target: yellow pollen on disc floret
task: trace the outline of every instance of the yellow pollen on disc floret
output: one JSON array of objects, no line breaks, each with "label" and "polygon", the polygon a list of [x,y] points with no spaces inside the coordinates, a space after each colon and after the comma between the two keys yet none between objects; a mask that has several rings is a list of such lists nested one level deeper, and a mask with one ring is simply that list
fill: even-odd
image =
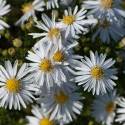
[{"label": "yellow pollen on disc floret", "polygon": [[75,16],[64,16],[63,19],[63,23],[69,25],[73,24],[75,20]]},{"label": "yellow pollen on disc floret", "polygon": [[101,0],[101,6],[106,9],[108,9],[112,7],[113,1],[114,0]]},{"label": "yellow pollen on disc floret", "polygon": [[53,121],[49,120],[49,118],[42,118],[39,123],[39,125],[54,125]]},{"label": "yellow pollen on disc floret", "polygon": [[64,60],[64,55],[61,51],[57,51],[53,56],[53,60],[56,62],[63,62]]},{"label": "yellow pollen on disc floret", "polygon": [[27,3],[23,5],[22,4],[22,9],[21,9],[24,14],[31,11],[33,8],[33,7],[32,3]]},{"label": "yellow pollen on disc floret", "polygon": [[96,66],[92,68],[90,72],[92,76],[93,77],[98,80],[99,79],[101,79],[103,77],[104,73],[103,69],[100,67],[98,66]]},{"label": "yellow pollen on disc floret", "polygon": [[15,92],[13,93],[19,92],[20,88],[21,88],[21,84],[20,81],[14,78],[10,79],[9,78],[6,82],[6,87],[9,92]]},{"label": "yellow pollen on disc floret", "polygon": [[49,32],[48,31],[48,36],[50,39],[57,38],[59,36],[60,32],[61,31],[57,28],[51,28]]},{"label": "yellow pollen on disc floret", "polygon": [[106,110],[108,113],[112,113],[115,109],[116,106],[114,102],[109,102],[106,106]]},{"label": "yellow pollen on disc floret", "polygon": [[55,99],[57,103],[62,104],[66,103],[69,98],[68,95],[67,95],[62,91],[61,91],[55,95]]},{"label": "yellow pollen on disc floret", "polygon": [[44,72],[47,72],[51,71],[53,67],[51,61],[50,60],[45,58],[46,59],[42,59],[39,65],[40,70]]}]

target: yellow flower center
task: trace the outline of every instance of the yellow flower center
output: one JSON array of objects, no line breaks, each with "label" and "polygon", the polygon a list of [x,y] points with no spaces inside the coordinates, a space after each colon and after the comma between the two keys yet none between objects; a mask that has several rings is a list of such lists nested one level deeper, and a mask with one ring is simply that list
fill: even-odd
[{"label": "yellow flower center", "polygon": [[54,125],[53,121],[51,121],[47,118],[42,118],[39,123],[39,125]]},{"label": "yellow flower center", "polygon": [[24,14],[31,11],[33,8],[32,3],[27,3],[23,5],[22,6],[22,11]]},{"label": "yellow flower center", "polygon": [[56,102],[60,104],[64,104],[68,99],[69,98],[68,95],[67,95],[62,91],[59,92],[59,93],[55,95],[55,98]]},{"label": "yellow flower center", "polygon": [[53,56],[53,60],[56,62],[62,62],[64,59],[64,55],[61,51],[57,51]]},{"label": "yellow flower center", "polygon": [[60,33],[60,30],[57,28],[51,28],[49,32],[48,33],[48,37],[51,39],[58,37]]},{"label": "yellow flower center", "polygon": [[74,23],[73,22],[75,21],[75,16],[64,16],[63,19],[64,24],[70,25]]},{"label": "yellow flower center", "polygon": [[93,77],[98,80],[99,79],[101,79],[103,77],[104,73],[103,69],[100,67],[98,66],[96,66],[92,68],[90,72],[92,76]]},{"label": "yellow flower center", "polygon": [[48,59],[42,59],[42,61],[41,61],[39,66],[41,71],[46,72],[47,72],[51,71],[53,67],[51,61]]},{"label": "yellow flower center", "polygon": [[101,5],[104,9],[108,9],[112,7],[113,3],[113,0],[101,0]]},{"label": "yellow flower center", "polygon": [[110,102],[106,105],[106,110],[108,113],[112,113],[115,109],[116,105],[114,104],[116,103]]},{"label": "yellow flower center", "polygon": [[15,93],[19,92],[19,91],[21,87],[20,81],[14,78],[10,79],[9,78],[6,82],[6,87],[9,92],[14,92]]}]

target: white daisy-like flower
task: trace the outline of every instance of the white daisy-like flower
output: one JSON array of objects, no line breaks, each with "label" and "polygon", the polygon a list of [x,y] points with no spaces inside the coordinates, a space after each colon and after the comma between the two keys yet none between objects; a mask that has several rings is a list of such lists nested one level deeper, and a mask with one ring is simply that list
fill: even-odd
[{"label": "white daisy-like flower", "polygon": [[106,19],[111,21],[115,20],[119,20],[121,18],[125,17],[125,11],[120,8],[119,9],[118,0],[85,0],[87,1],[83,1],[83,7],[85,7],[85,8],[90,10],[89,14],[93,14],[96,18],[101,19]]},{"label": "white daisy-like flower", "polygon": [[73,47],[77,46],[76,45],[76,43],[71,44],[66,47],[61,44],[61,42],[57,45],[53,45],[51,49],[51,52],[50,53],[53,60],[56,64],[58,64],[63,67],[72,72],[72,69],[77,66],[79,66],[79,59],[80,61],[83,57],[79,55],[74,54],[73,51]]},{"label": "white daisy-like flower", "polygon": [[88,28],[86,26],[90,24],[92,24],[96,22],[96,20],[94,19],[88,20],[90,19],[85,19],[86,17],[86,13],[87,11],[83,8],[79,10],[77,5],[72,12],[72,9],[70,8],[67,9],[69,10],[65,10],[64,13],[63,20],[62,18],[61,23],[64,25],[65,29],[65,33],[66,31],[65,36],[65,37],[69,36],[69,34],[73,37],[78,34],[81,34],[83,32],[87,32],[88,30]]},{"label": "white daisy-like flower", "polygon": [[45,107],[40,106],[42,107],[37,106],[33,106],[33,107],[31,111],[33,115],[34,116],[26,116],[27,121],[28,119],[28,124],[26,125],[55,125],[55,121],[54,120],[50,120],[49,116],[46,112],[44,108]]},{"label": "white daisy-like flower", "polygon": [[39,0],[35,0],[31,3],[32,2],[26,3],[23,5],[22,4],[22,9],[21,9],[23,13],[23,15],[16,23],[16,25],[22,24],[21,25],[25,23],[25,21],[26,21],[31,17],[36,18],[35,12],[38,11],[42,12],[44,10],[43,6],[44,8],[45,4],[44,1]]},{"label": "white daisy-like flower", "polygon": [[95,40],[95,38],[98,37],[100,38],[102,42],[107,42],[108,43],[112,41],[110,40],[117,41],[121,39],[121,38],[125,36],[125,28],[121,23],[123,22],[119,22],[119,23],[115,21],[111,22],[110,22],[106,20],[99,20],[99,22],[97,26],[98,28],[96,32],[94,34],[92,39],[93,39],[94,42]]},{"label": "white daisy-like flower", "polygon": [[58,0],[44,0],[46,5],[47,10],[48,9],[57,8],[59,7]]},{"label": "white daisy-like flower", "polygon": [[64,46],[70,46],[71,43],[72,45],[72,43],[77,45],[79,43],[75,41],[70,35],[66,37],[68,38],[66,40],[65,35],[65,27],[61,25],[63,24],[55,21],[55,17],[53,14],[52,21],[47,15],[43,14],[42,13],[42,18],[43,22],[39,22],[35,20],[36,24],[37,22],[36,27],[38,28],[42,31],[45,31],[42,33],[43,32],[39,33],[29,33],[29,35],[33,36],[34,40],[35,38],[39,38],[39,39],[35,45],[34,44],[34,48],[36,48],[36,49],[40,47],[38,46],[47,46],[48,44],[52,44],[57,45],[62,44]]},{"label": "white daisy-like flower", "polygon": [[81,102],[82,98],[83,99],[85,98],[81,97],[81,94],[79,93],[75,91],[77,91],[76,87],[70,86],[69,85],[69,84],[73,84],[75,83],[66,82],[68,83],[64,83],[60,86],[62,87],[55,86],[57,87],[51,89],[45,97],[41,99],[41,102],[42,104],[45,108],[48,114],[50,114],[50,120],[55,119],[59,121],[61,125],[71,122],[72,120],[76,118],[76,114],[79,115],[80,115],[83,105]]},{"label": "white daisy-like flower", "polygon": [[20,107],[26,108],[26,104],[34,102],[31,100],[35,99],[33,95],[33,92],[39,90],[35,87],[36,86],[32,84],[33,80],[32,79],[32,75],[30,75],[27,66],[27,64],[23,64],[19,70],[18,69],[18,63],[16,60],[13,66],[12,65],[10,61],[6,61],[5,64],[5,69],[1,64],[0,67],[0,107],[5,107],[5,108],[9,107],[9,109],[13,109],[12,108],[20,110],[22,108]]},{"label": "white daisy-like flower", "polygon": [[51,56],[51,46],[39,46],[39,48],[38,49],[34,48],[36,49],[33,48],[33,52],[29,51],[28,54],[29,55],[25,58],[32,62],[28,65],[30,65],[30,69],[32,73],[33,75],[34,73],[34,76],[35,82],[41,86],[43,86],[45,84],[48,89],[56,84],[60,85],[62,81],[65,82],[67,81],[68,77],[71,77],[68,75],[70,75],[66,69],[65,71],[65,68],[57,64],[53,61],[53,56]]},{"label": "white daisy-like flower", "polygon": [[[55,21],[55,15],[52,16],[52,19],[49,18],[46,14],[42,14],[42,20],[43,22],[35,20],[36,24],[36,27],[42,31],[44,32],[38,33],[29,33],[29,35],[31,35],[34,39],[37,38],[39,39],[35,45],[34,46],[36,49],[39,48],[39,44],[43,44],[41,45],[46,46],[49,44],[58,44],[62,43],[64,45],[62,46],[67,46],[73,43],[75,43],[77,46],[77,43],[75,39],[74,40],[70,34],[69,34],[66,39],[65,37],[66,31],[65,33],[66,25],[65,27],[62,23],[58,22]],[[77,40],[79,37],[75,35],[76,36],[74,36]]]},{"label": "white daisy-like flower", "polygon": [[102,96],[97,96],[92,105],[92,116],[95,118],[97,122],[101,122],[103,124],[108,125],[112,125],[113,122],[116,114],[115,113],[116,107],[118,96],[116,93],[116,91],[112,91],[112,92],[105,94]]},{"label": "white daisy-like flower", "polygon": [[7,3],[6,0],[0,0],[0,30],[2,30],[6,28],[9,28],[9,25],[2,20],[3,16],[7,14],[9,11],[10,13],[10,5],[6,4],[8,5],[5,4]]},{"label": "white daisy-like flower", "polygon": [[116,82],[115,84],[114,80],[117,80],[116,73],[116,69],[111,67],[114,65],[115,61],[110,58],[111,59],[106,60],[106,54],[100,54],[100,55],[96,52],[97,53],[93,53],[91,50],[90,54],[90,58],[89,58],[85,56],[85,59],[83,59],[79,67],[76,67],[76,70],[79,70],[76,73],[76,75],[78,75],[75,79],[78,84],[78,85],[82,85],[84,87],[84,91],[88,90],[88,92],[92,91],[93,95],[95,94],[97,95],[106,93],[108,91],[112,90],[115,85],[116,87]]},{"label": "white daisy-like flower", "polygon": [[118,115],[117,116],[116,120],[115,121],[123,124],[124,125],[125,125],[125,98],[124,97],[120,97],[122,98],[119,98],[118,105],[119,106],[117,110]]},{"label": "white daisy-like flower", "polygon": [[35,46],[39,46],[39,44],[44,44],[53,42],[52,43],[58,42],[56,41],[59,41],[57,40],[61,38],[62,30],[58,25],[57,27],[57,21],[56,23],[55,18],[53,15],[52,20],[46,15],[44,14],[42,14],[42,20],[43,22],[34,21],[37,23],[36,26],[37,28],[45,32],[41,33],[31,33],[28,35],[32,35],[34,39],[35,38],[40,38],[40,39],[35,45]]}]

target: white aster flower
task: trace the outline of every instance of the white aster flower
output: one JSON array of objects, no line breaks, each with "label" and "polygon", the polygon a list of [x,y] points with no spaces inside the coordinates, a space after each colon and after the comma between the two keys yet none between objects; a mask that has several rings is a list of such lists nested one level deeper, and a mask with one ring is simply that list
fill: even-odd
[{"label": "white aster flower", "polygon": [[6,61],[5,64],[5,69],[1,64],[0,69],[0,107],[5,107],[5,108],[9,107],[9,109],[13,109],[12,108],[20,110],[22,106],[23,107],[26,108],[26,104],[34,102],[31,100],[34,99],[35,99],[33,95],[33,91],[35,91],[38,89],[31,83],[33,82],[32,77],[29,73],[27,66],[27,64],[23,64],[19,70],[18,71],[17,65],[18,67],[18,63],[16,60],[13,66],[12,65],[10,62],[11,61]]},{"label": "white aster flower", "polygon": [[81,101],[83,98],[80,93],[76,92],[77,90],[75,86],[74,87],[70,85],[69,87],[69,84],[75,84],[74,83],[66,82],[68,83],[64,83],[60,86],[62,87],[55,86],[57,87],[51,89],[45,97],[41,99],[41,102],[42,104],[45,108],[48,114],[49,112],[50,116],[50,120],[55,119],[59,121],[61,125],[71,122],[72,120],[76,118],[76,114],[79,115],[80,115],[80,114],[83,106],[81,102]]},{"label": "white aster flower", "polygon": [[78,85],[82,85],[84,87],[84,91],[87,90],[88,90],[88,92],[92,91],[93,95],[95,94],[97,95],[106,93],[108,91],[112,90],[115,85],[116,87],[116,83],[112,80],[117,80],[117,77],[115,76],[116,72],[116,69],[112,68],[110,68],[114,65],[115,61],[110,58],[111,59],[106,60],[106,54],[102,54],[98,55],[97,51],[96,53],[90,52],[90,58],[89,58],[85,56],[85,59],[83,59],[79,67],[76,67],[76,70],[79,70],[76,73],[76,75],[78,75],[75,79],[78,84]]},{"label": "white aster flower", "polygon": [[46,5],[47,9],[58,8],[59,7],[58,0],[44,0]]},{"label": "white aster flower", "polygon": [[93,36],[93,40],[95,40],[96,37],[99,37],[100,38],[102,42],[107,42],[108,43],[112,41],[110,40],[117,41],[121,39],[121,38],[125,36],[125,26],[121,24],[123,22],[119,22],[119,23],[115,21],[111,22],[110,22],[106,20],[99,20],[99,22],[97,26],[98,29],[97,30],[94,34]]},{"label": "white aster flower", "polygon": [[53,43],[58,44],[54,42],[56,42],[61,38],[62,30],[58,25],[57,27],[57,22],[55,22],[55,17],[52,17],[52,21],[47,15],[43,14],[42,15],[42,21],[44,22],[40,22],[36,21],[37,24],[36,25],[37,28],[45,32],[41,33],[31,33],[28,35],[32,35],[34,39],[35,38],[40,38],[40,39],[35,45],[36,47],[40,45],[39,44]]},{"label": "white aster flower", "polygon": [[117,116],[116,120],[115,121],[120,123],[124,123],[122,124],[125,125],[125,98],[124,97],[120,97],[122,98],[119,98],[118,104],[119,106],[117,110],[118,115]]},{"label": "white aster flower", "polygon": [[[42,14],[42,20],[43,22],[35,20],[36,24],[36,27],[42,31],[44,32],[38,33],[29,33],[29,35],[33,36],[34,39],[37,38],[39,39],[35,45],[34,44],[34,48],[37,48],[35,49],[39,48],[40,44],[44,46],[47,46],[49,44],[63,44],[63,46],[67,46],[71,44],[72,44],[72,43],[77,45],[77,42],[72,37],[70,34],[66,37],[68,38],[65,38],[65,34],[66,34],[65,30],[66,26],[65,27],[62,23],[58,22],[55,21],[55,15],[52,16],[52,19],[49,18],[46,14]],[[75,35],[74,37],[78,39],[78,36]]]},{"label": "white aster flower", "polygon": [[125,11],[120,8],[119,9],[118,0],[85,0],[87,1],[83,1],[83,7],[85,7],[85,8],[90,10],[89,14],[93,14],[96,18],[101,19],[106,19],[111,21],[116,20],[118,20],[124,17],[125,17]]},{"label": "white aster flower", "polygon": [[93,20],[85,19],[86,17],[86,13],[87,11],[83,8],[79,10],[77,5],[72,12],[72,9],[70,8],[67,9],[69,10],[65,10],[64,13],[63,20],[62,18],[61,23],[64,25],[65,29],[65,33],[66,31],[65,36],[65,37],[69,36],[69,34],[73,37],[77,35],[77,34],[81,34],[83,32],[87,32],[88,30],[86,26],[89,24],[92,24],[96,22],[96,21],[94,18]]},{"label": "white aster flower", "polygon": [[44,108],[41,106],[42,107],[37,106],[33,106],[32,110],[31,111],[33,115],[34,116],[26,116],[27,120],[28,120],[28,124],[26,125],[55,125],[55,121],[54,120],[50,120],[49,116],[46,112]]},{"label": "white aster flower", "polygon": [[28,56],[26,58],[30,61],[32,62],[28,65],[30,65],[30,69],[32,73],[33,75],[34,73],[34,78],[37,84],[40,84],[38,85],[43,86],[45,84],[48,89],[53,86],[54,86],[55,83],[59,85],[60,85],[62,81],[67,81],[68,76],[70,77],[68,72],[67,71],[66,69],[61,66],[57,64],[53,61],[53,56],[51,56],[51,46],[39,46],[38,50],[33,48],[33,52],[29,51],[28,54]]},{"label": "white aster flower", "polygon": [[0,30],[3,30],[5,28],[9,28],[9,25],[2,20],[3,16],[7,14],[9,11],[10,13],[10,5],[6,5],[7,1],[6,3],[6,0],[0,0]]},{"label": "white aster flower", "polygon": [[45,4],[43,1],[39,0],[35,0],[31,3],[32,2],[28,3],[24,3],[26,4],[22,5],[22,9],[21,9],[23,13],[23,15],[16,23],[16,25],[22,24],[21,25],[25,23],[26,20],[27,22],[30,17],[36,18],[35,12],[38,11],[42,12],[44,10],[43,6],[44,8]]},{"label": "white aster flower", "polygon": [[74,54],[73,51],[73,47],[76,46],[76,43],[68,45],[66,46],[68,47],[63,46],[60,41],[60,44],[54,45],[52,46],[51,51],[50,53],[53,60],[56,64],[58,64],[63,67],[70,72],[74,71],[72,70],[75,66],[79,66],[79,60],[80,60],[84,57]]},{"label": "white aster flower", "polygon": [[112,92],[106,94],[102,96],[97,96],[92,105],[92,116],[97,120],[95,121],[100,122],[105,125],[112,125],[112,124],[114,120],[116,107],[118,96],[116,93],[116,91],[112,91]]}]

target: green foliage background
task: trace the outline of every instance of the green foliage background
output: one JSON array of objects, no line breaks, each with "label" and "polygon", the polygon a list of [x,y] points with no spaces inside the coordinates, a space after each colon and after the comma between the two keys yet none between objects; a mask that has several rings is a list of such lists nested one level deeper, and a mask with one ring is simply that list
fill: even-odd
[{"label": "green foliage background", "polygon": [[[37,40],[33,40],[29,35],[28,37],[28,33],[33,32],[38,32],[40,31],[34,28],[36,27],[33,27],[33,23],[32,20],[31,20],[24,25],[20,27],[18,27],[14,26],[14,24],[20,17],[22,13],[21,12],[21,5],[32,0],[7,0],[7,2],[11,4],[11,8],[12,10],[4,19],[11,27],[5,31],[1,31],[0,33],[2,36],[0,40],[0,62],[2,65],[4,61],[8,59],[12,61],[16,59],[20,60],[20,64],[26,61],[25,58],[25,54],[26,56],[28,49],[29,51],[36,41]],[[81,35],[79,40],[79,44],[75,49],[75,53],[79,54],[83,56],[85,55],[89,55],[89,51],[91,50],[100,52],[107,53],[108,57],[111,57],[116,60],[116,65],[114,65],[118,68],[118,72],[119,80],[117,81],[117,85],[116,87],[119,94],[123,96],[125,95],[125,76],[123,73],[125,60],[125,47],[124,42],[119,41],[115,42],[113,41],[112,40],[110,44],[106,44],[102,43],[98,38],[95,43],[91,41],[92,35],[96,28],[94,30],[90,30],[90,32],[84,36],[82,35]],[[0,108],[0,125],[24,125],[28,122],[24,119],[26,115],[31,115],[30,108],[32,106],[28,106],[27,110],[24,109],[20,111],[8,110],[9,109]],[[87,98],[83,101],[84,105],[83,111],[79,117],[78,115],[78,119],[72,122],[70,125],[99,125],[91,116],[91,105],[94,98],[95,98],[91,93],[83,92],[82,88],[80,88],[83,95]],[[14,45],[14,41],[17,37],[19,39],[23,42],[21,47],[17,47]],[[60,9],[56,9],[60,14],[58,18],[61,18],[64,8],[58,8]],[[78,0],[74,3],[74,5],[76,4],[80,5],[80,0]],[[46,11],[44,12],[50,15],[51,11]],[[40,20],[40,13],[37,13],[37,14]],[[114,123],[113,125],[118,125],[118,123]]]}]

